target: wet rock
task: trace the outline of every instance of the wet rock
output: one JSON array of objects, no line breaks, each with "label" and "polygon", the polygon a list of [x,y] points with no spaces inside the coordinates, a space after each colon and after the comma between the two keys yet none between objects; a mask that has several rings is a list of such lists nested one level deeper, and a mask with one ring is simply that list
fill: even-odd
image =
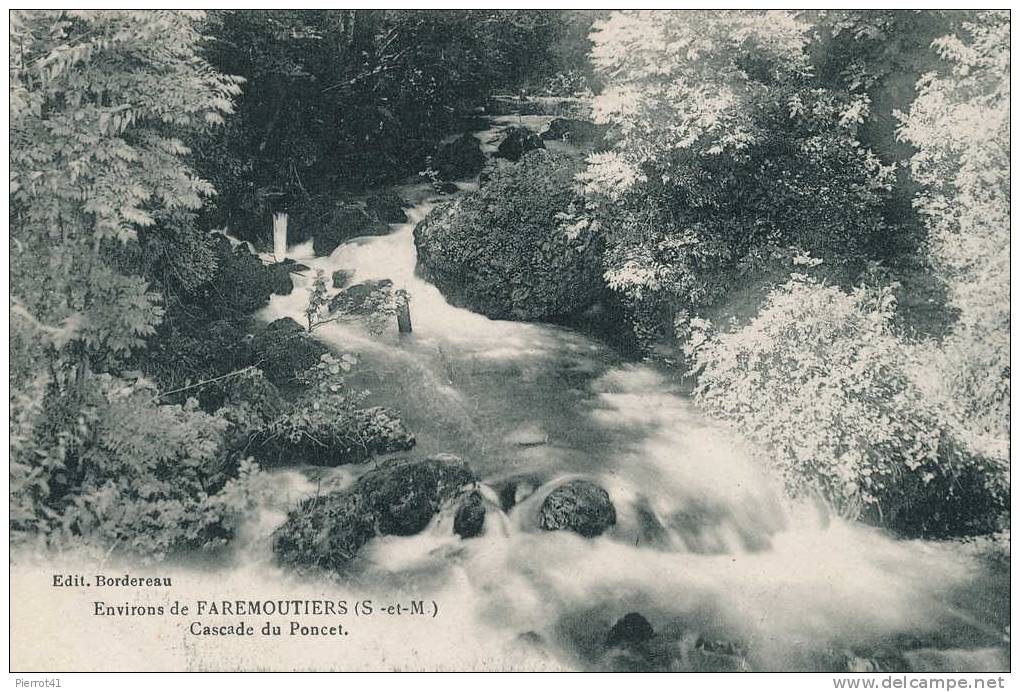
[{"label": "wet rock", "polygon": [[508,444],[519,446],[540,446],[548,443],[548,437],[544,431],[537,426],[529,425],[520,428],[511,433],[503,439]]},{"label": "wet rock", "polygon": [[210,240],[211,250],[219,267],[212,280],[201,287],[197,300],[214,318],[235,318],[252,313],[267,304],[274,290],[281,287],[281,283],[272,269],[266,265],[255,255],[250,252],[247,243],[239,243],[234,247],[228,238],[220,234],[213,234]]},{"label": "wet rock", "polygon": [[459,191],[459,187],[455,183],[449,182],[440,182],[435,185],[434,188],[438,193],[446,195],[454,194]]},{"label": "wet rock", "polygon": [[637,612],[631,612],[618,620],[608,632],[605,645],[609,648],[641,643],[654,637],[654,630],[646,618]]},{"label": "wet rock", "polygon": [[569,118],[556,118],[549,123],[546,130],[541,133],[540,137],[544,140],[561,140],[573,143],[588,142],[596,140],[601,134],[601,128],[589,121]]},{"label": "wet rock", "polygon": [[432,166],[444,180],[453,180],[469,178],[479,173],[487,160],[481,149],[481,142],[473,135],[467,133],[441,146],[432,158]]},{"label": "wet rock", "polygon": [[279,295],[289,295],[293,290],[293,281],[290,275],[291,271],[289,265],[282,263],[269,264],[272,278],[272,293]]},{"label": "wet rock", "polygon": [[506,648],[505,662],[512,670],[521,669],[535,670],[535,663],[540,662],[540,671],[546,662],[551,662],[551,658],[546,640],[542,635],[532,629],[521,633],[508,642]]},{"label": "wet rock", "polygon": [[297,374],[315,365],[328,349],[310,336],[302,326],[291,318],[285,317],[274,321],[260,328],[252,335],[251,346],[255,362],[259,363],[268,380],[278,387],[293,383]]},{"label": "wet rock", "polygon": [[521,502],[534,493],[537,488],[541,485],[541,481],[537,477],[528,475],[526,476],[518,476],[507,479],[496,486],[500,505],[503,510],[507,511]]},{"label": "wet rock", "polygon": [[479,173],[478,182],[480,187],[488,183],[492,178],[498,167],[494,161],[488,165]]},{"label": "wet rock", "polygon": [[380,534],[404,536],[414,535],[424,529],[443,503],[453,498],[464,485],[473,481],[474,477],[466,463],[452,455],[439,455],[421,460],[404,460],[388,463],[381,469],[368,473],[360,479],[358,485],[373,507]]},{"label": "wet rock", "polygon": [[538,149],[527,154],[520,162],[501,165],[487,185],[459,196],[453,202],[437,205],[413,230],[421,273],[437,286],[451,303],[497,319],[560,321],[586,308],[605,292],[601,257],[602,243],[597,237],[570,238],[556,230],[560,221],[558,215],[573,202],[576,173],[581,170],[578,159]]},{"label": "wet rock", "polygon": [[286,258],[278,263],[279,266],[285,267],[289,273],[307,272],[310,268],[306,265],[290,258]]},{"label": "wet rock", "polygon": [[404,208],[409,206],[405,200],[391,190],[369,196],[366,201],[366,211],[384,223],[391,224],[406,223],[408,219]]},{"label": "wet rock", "polygon": [[350,270],[338,269],[332,273],[332,284],[334,288],[341,288],[345,287],[353,276],[354,272]]},{"label": "wet rock", "polygon": [[697,639],[695,644],[695,648],[714,653],[730,655],[738,655],[742,656],[746,653],[742,644],[733,641],[722,639],[714,639],[702,636]]},{"label": "wet rock", "polygon": [[455,498],[464,486],[475,479],[467,464],[454,455],[437,455],[420,459],[394,459],[363,475],[351,488],[306,500],[290,513],[284,524],[273,533],[273,549],[276,559],[282,564],[298,568],[321,568],[342,571],[369,540],[378,535],[412,536],[424,529],[443,504]]},{"label": "wet rock", "polygon": [[392,281],[385,279],[380,280],[369,280],[355,284],[341,291],[330,300],[329,306],[330,312],[339,312],[358,315],[369,314],[375,311],[376,305],[393,286]]},{"label": "wet rock", "polygon": [[390,232],[388,224],[374,218],[361,208],[353,206],[343,206],[336,209],[315,233],[313,240],[313,249],[316,256],[325,256],[330,254],[342,243],[352,238],[373,235],[384,235]]},{"label": "wet rock", "polygon": [[472,492],[463,500],[454,517],[454,533],[465,539],[475,537],[481,534],[484,524],[486,511],[481,496],[478,492]]},{"label": "wet rock", "polygon": [[669,535],[656,513],[649,500],[643,496],[639,496],[635,502],[633,508],[636,521],[636,531],[633,537],[633,541],[635,545],[667,546],[669,541]]},{"label": "wet rock", "polygon": [[546,530],[570,530],[582,536],[589,538],[598,536],[616,523],[616,512],[606,490],[594,483],[584,480],[574,480],[557,487],[546,498],[541,507],[539,515],[539,526]]},{"label": "wet rock", "polygon": [[528,129],[521,127],[511,127],[506,130],[505,135],[496,152],[496,157],[513,161],[517,161],[528,151],[545,148],[545,144],[540,137]]},{"label": "wet rock", "polygon": [[533,646],[540,647],[545,645],[545,640],[540,633],[530,630],[517,635],[517,641]]},{"label": "wet rock", "polygon": [[845,659],[843,668],[846,672],[857,673],[861,673],[880,672],[881,668],[877,661],[856,656],[850,656]]},{"label": "wet rock", "polygon": [[848,649],[829,648],[812,654],[813,666],[822,671],[831,672],[904,672],[912,669],[898,648],[903,642],[894,645],[884,644],[876,646],[863,646],[856,650]]}]

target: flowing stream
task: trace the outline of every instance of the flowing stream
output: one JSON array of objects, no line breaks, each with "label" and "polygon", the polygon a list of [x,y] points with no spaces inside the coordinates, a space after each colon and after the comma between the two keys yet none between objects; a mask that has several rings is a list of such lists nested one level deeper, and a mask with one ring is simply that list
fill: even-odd
[{"label": "flowing stream", "polygon": [[[329,322],[313,334],[338,351],[359,354],[349,382],[367,392],[367,403],[394,408],[418,440],[412,456],[443,452],[461,455],[478,475],[487,511],[482,535],[466,540],[454,535],[452,509],[441,511],[420,535],[372,539],[344,575],[298,576],[273,563],[270,536],[302,498],[347,487],[376,462],[332,468],[294,466],[270,471],[267,494],[228,552],[155,567],[108,556],[94,561],[95,574],[165,574],[174,578],[173,589],[52,589],[50,574],[86,571],[89,558],[55,554],[12,563],[12,617],[26,628],[13,647],[25,668],[52,669],[52,661],[31,642],[46,641],[67,669],[268,670],[626,670],[1007,670],[1009,666],[1009,568],[980,559],[962,543],[900,540],[880,531],[827,516],[817,506],[791,504],[765,473],[767,459],[742,442],[738,433],[706,418],[685,398],[671,373],[629,360],[597,338],[560,326],[493,320],[452,305],[417,273],[413,228],[443,197],[426,184],[408,184],[397,191],[412,204],[407,223],[393,226],[389,235],[352,239],[327,257],[315,258],[309,243],[289,248],[289,256],[309,266],[289,296],[274,296],[259,318],[291,317],[302,323],[314,272],[353,271],[351,282],[386,278],[410,293],[413,333],[373,335],[357,322]],[[172,613],[172,603],[309,599],[374,601],[373,617],[343,616],[344,636],[289,636],[288,628],[335,623],[302,616],[275,618],[284,631],[278,636],[203,636],[190,627],[247,624],[258,628],[269,619],[208,612]],[[538,510],[552,488],[571,478],[591,479],[609,491],[618,523],[598,538],[538,529]],[[609,648],[609,630],[628,613],[641,613],[656,635],[630,647]],[[169,615],[157,618],[95,617],[91,610],[95,598],[117,605],[162,605]],[[498,118],[479,136],[490,155],[507,124],[543,128],[549,117]],[[418,601],[439,607],[437,617],[388,616],[384,606]],[[102,657],[81,642],[83,632],[109,649]],[[477,184],[460,182],[460,195]]]},{"label": "flowing stream", "polygon": [[[616,668],[646,665],[605,651],[606,632],[623,614],[639,611],[666,640],[666,659],[687,661],[679,651],[728,641],[752,669],[827,669],[842,665],[865,670],[893,652],[915,669],[1008,668],[1008,577],[971,557],[956,544],[897,540],[879,531],[825,516],[817,507],[791,505],[762,471],[764,461],[732,431],[710,421],[685,399],[667,373],[625,360],[610,347],[589,336],[559,326],[492,320],[453,305],[415,272],[414,226],[442,199],[426,185],[407,185],[397,191],[412,202],[408,223],[394,226],[390,235],[351,240],[326,258],[314,258],[308,246],[291,247],[290,256],[312,267],[289,296],[275,296],[262,317],[303,319],[308,284],[316,269],[354,271],[352,282],[387,278],[410,293],[413,334],[371,336],[358,324],[334,323],[317,328],[315,336],[337,349],[360,354],[351,383],[370,392],[369,402],[394,407],[418,439],[414,454],[449,452],[464,457],[482,480],[488,510],[483,536],[464,541],[452,533],[452,516],[443,512],[420,536],[378,538],[365,547],[348,581],[427,595],[454,616],[443,637],[455,629],[473,650],[470,657],[451,642],[450,657],[429,658],[429,666]],[[548,491],[568,478],[588,478],[606,487],[619,514],[616,527],[596,539],[536,529],[537,510]],[[266,510],[252,533],[254,561],[268,561],[265,537],[297,497],[349,485],[363,467],[275,471],[287,501]],[[503,117],[479,137],[491,153],[501,128],[518,120]],[[526,124],[538,128],[545,120],[533,117]]]},{"label": "flowing stream", "polygon": [[[353,271],[352,282],[387,278],[410,293],[413,333],[372,335],[358,322],[330,323],[317,328],[315,336],[339,351],[359,354],[350,382],[368,392],[367,403],[394,408],[417,437],[416,455],[445,452],[462,456],[481,480],[487,512],[482,535],[465,541],[452,532],[452,511],[443,511],[418,536],[374,538],[343,576],[299,577],[273,563],[270,535],[302,498],[347,487],[374,463],[333,468],[293,467],[271,470],[267,495],[228,553],[158,566],[98,558],[95,573],[172,574],[172,589],[52,589],[50,574],[87,570],[85,558],[57,555],[12,563],[12,617],[26,628],[13,646],[25,668],[52,669],[52,661],[33,642],[46,641],[67,669],[328,670],[680,669],[825,670],[1004,670],[1009,668],[1009,568],[988,563],[959,543],[900,540],[874,529],[827,516],[816,507],[791,504],[763,471],[767,459],[741,442],[739,433],[706,419],[682,394],[671,373],[630,361],[594,337],[559,326],[492,320],[449,304],[436,288],[417,275],[413,228],[443,198],[425,184],[408,184],[397,191],[413,204],[407,223],[393,226],[390,235],[353,239],[326,257],[314,258],[309,244],[289,248],[289,256],[310,266],[289,296],[274,296],[259,318],[292,317],[301,323],[315,269]],[[173,602],[303,598],[375,602],[376,616],[341,619],[348,632],[341,637],[287,636],[204,637],[190,632],[191,625],[235,625],[240,618],[217,613],[171,613]],[[537,513],[545,497],[559,482],[587,478],[606,488],[617,511],[617,524],[597,539],[537,529]],[[646,618],[656,636],[626,650],[608,648],[609,629],[632,611]],[[90,611],[97,597],[115,604],[162,604],[171,615],[158,618],[99,618]],[[497,118],[480,137],[491,155],[503,127],[520,123],[539,130],[549,117]],[[437,617],[388,617],[379,607],[418,600],[439,606]],[[322,618],[284,618],[282,627],[317,624]],[[108,649],[103,656],[81,642],[83,632]],[[256,628],[268,618],[246,618]],[[477,185],[462,181],[460,195]]]}]

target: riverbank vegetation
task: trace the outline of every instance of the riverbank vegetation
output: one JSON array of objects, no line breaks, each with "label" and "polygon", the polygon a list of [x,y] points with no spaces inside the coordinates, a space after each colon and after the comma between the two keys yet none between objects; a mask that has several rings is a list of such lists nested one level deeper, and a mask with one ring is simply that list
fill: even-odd
[{"label": "riverbank vegetation", "polygon": [[[522,12],[254,11],[182,12],[160,11],[14,12],[11,29],[11,529],[14,542],[87,542],[157,558],[228,541],[259,486],[259,466],[289,459],[342,464],[413,445],[414,438],[389,411],[361,406],[361,397],[342,380],[350,356],[331,356],[293,320],[261,325],[251,317],[275,293],[290,293],[295,265],[268,265],[236,237],[263,247],[270,236],[269,212],[290,211],[304,232],[315,233],[312,219],[345,212],[344,195],[424,169],[438,142],[497,86],[513,91],[523,79],[540,82],[562,71],[563,38],[578,32],[549,15]],[[393,210],[372,205],[360,215],[373,224]],[[234,240],[214,232],[227,226]]]},{"label": "riverbank vegetation", "polygon": [[[694,380],[696,402],[761,444],[792,495],[817,497],[842,514],[921,536],[985,533],[1002,526],[1008,501],[1009,326],[1008,221],[1008,16],[992,12],[648,12],[618,12],[594,24],[589,55],[599,87],[591,102],[591,119],[605,131],[576,179],[576,196],[560,209],[554,238],[596,237],[606,286],[626,305],[626,318],[644,351]],[[429,272],[449,265],[445,252],[419,242],[419,254]],[[494,216],[515,209],[523,197],[511,190],[488,207]],[[487,240],[462,252],[462,260],[489,244]],[[559,276],[555,262],[546,262],[544,274]],[[478,223],[463,236],[480,240]]]},{"label": "riverbank vegetation", "polygon": [[[331,317],[309,312],[308,329],[289,319],[263,325],[252,317],[275,294],[291,293],[297,263],[276,263],[251,251],[270,248],[272,213],[289,212],[299,241],[313,236],[317,255],[406,218],[400,202],[380,188],[422,173],[447,192],[452,179],[480,175],[480,188],[438,207],[415,231],[423,270],[453,300],[495,318],[564,321],[611,305],[609,324],[630,333],[643,355],[693,382],[694,401],[756,442],[792,496],[820,499],[838,512],[913,536],[985,535],[1006,527],[1009,492],[1009,15],[997,12],[681,12],[345,11],[30,11],[13,13],[11,28],[11,532],[15,542],[84,541],[157,558],[228,542],[266,480],[259,468],[292,460],[312,464],[351,463],[414,445],[395,412],[368,406],[344,378],[354,358],[325,349],[310,330]],[[525,89],[541,99],[499,101],[525,110],[566,109],[541,137],[524,127],[500,143],[498,164],[483,156],[477,117],[493,95]],[[334,285],[341,292],[328,301],[330,310],[371,318],[364,301],[384,287]]]}]

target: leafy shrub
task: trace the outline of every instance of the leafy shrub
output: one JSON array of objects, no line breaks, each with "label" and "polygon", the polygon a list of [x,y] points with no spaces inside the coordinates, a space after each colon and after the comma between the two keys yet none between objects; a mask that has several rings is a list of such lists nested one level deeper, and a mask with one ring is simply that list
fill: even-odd
[{"label": "leafy shrub", "polygon": [[882,214],[892,180],[892,171],[859,143],[858,129],[869,111],[866,96],[822,83],[812,74],[808,23],[792,12],[714,11],[699,12],[622,11],[596,23],[591,58],[607,85],[593,101],[594,122],[609,126],[609,150],[591,154],[582,177],[586,215],[606,239],[606,280],[650,323],[637,325],[649,340],[669,335],[674,312],[698,312],[723,299],[751,265],[775,249],[795,245],[854,274],[868,258],[877,240],[889,235]]},{"label": "leafy shrub", "polygon": [[313,338],[293,319],[286,316],[259,328],[253,336],[251,346],[254,363],[264,371],[268,380],[278,387],[288,387],[301,386],[300,377],[302,372],[316,365],[322,355],[328,352],[327,348]]},{"label": "leafy shrub", "polygon": [[861,287],[850,293],[795,274],[791,281],[772,292],[758,316],[746,326],[731,333],[713,333],[709,325],[698,320],[688,348],[698,375],[695,400],[713,414],[733,422],[745,435],[767,448],[773,466],[793,496],[821,496],[845,516],[862,517],[911,533],[963,533],[988,529],[1008,499],[999,465],[962,446],[940,400],[928,398],[912,377],[918,368],[917,351],[897,338],[890,327],[896,305],[890,288]]},{"label": "leafy shrub", "polygon": [[559,72],[549,77],[541,87],[541,94],[551,96],[587,98],[591,96],[590,76],[579,70],[571,70],[564,72]]},{"label": "leafy shrub", "polygon": [[40,401],[39,410],[47,413],[32,420],[20,419],[11,461],[12,505],[11,529],[14,540],[27,540],[33,533],[53,543],[86,542],[160,559],[187,548],[216,546],[228,540],[247,506],[233,504],[257,473],[252,465],[232,482],[229,496],[221,494],[226,481],[220,474],[225,421],[197,410],[194,400],[184,405],[156,405],[152,386],[142,380],[133,385],[105,374],[85,380],[75,397],[61,396],[58,402],[51,393]]},{"label": "leafy shrub", "polygon": [[950,392],[972,442],[1005,461],[1008,457],[1010,404],[1010,48],[1010,22],[1008,12],[980,12],[957,33],[937,40],[934,46],[951,67],[947,74],[928,73],[918,82],[918,94],[908,114],[899,114],[902,122],[901,138],[917,148],[910,162],[913,179],[922,187],[914,202],[929,231],[929,257],[937,275],[946,282],[951,304],[960,314],[943,346],[942,386]]},{"label": "leafy shrub", "polygon": [[374,454],[410,449],[415,443],[414,438],[392,414],[381,408],[360,409],[362,395],[347,386],[343,376],[357,360],[347,353],[338,357],[325,353],[316,365],[308,369],[300,378],[306,388],[283,413],[267,423],[254,437],[253,453],[268,463],[303,463],[332,466],[363,461]]},{"label": "leafy shrub", "polygon": [[215,249],[193,225],[193,215],[213,188],[188,168],[183,138],[223,122],[240,90],[237,80],[218,74],[198,55],[200,13],[169,11],[27,11],[11,14],[11,37],[18,50],[11,63],[11,241],[17,256],[12,266],[12,311],[16,314],[12,373],[11,532],[16,540],[89,542],[159,558],[186,548],[218,544],[230,536],[235,515],[228,501],[216,497],[226,481],[221,465],[224,422],[186,405],[160,405],[155,388],[130,369],[162,320],[213,278]]},{"label": "leafy shrub", "polygon": [[527,153],[519,162],[499,168],[483,188],[433,210],[414,230],[419,260],[426,273],[450,299],[493,318],[544,319],[575,313],[587,307],[602,290],[599,244],[588,231],[571,234],[562,229],[560,215],[568,210],[574,200],[572,179],[579,169],[578,162],[568,156],[539,150]]}]

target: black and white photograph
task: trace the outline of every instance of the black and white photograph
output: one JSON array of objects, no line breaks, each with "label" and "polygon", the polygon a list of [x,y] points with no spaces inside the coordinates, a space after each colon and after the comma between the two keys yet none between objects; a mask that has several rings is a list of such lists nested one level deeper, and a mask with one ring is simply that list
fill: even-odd
[{"label": "black and white photograph", "polygon": [[[669,689],[760,688],[765,673],[781,689],[1005,689],[1011,681],[1010,444],[1010,9],[311,9],[9,9],[9,685],[143,690],[155,676],[71,678],[78,673],[577,673],[680,673]],[[208,684],[173,676],[174,689]]]}]

